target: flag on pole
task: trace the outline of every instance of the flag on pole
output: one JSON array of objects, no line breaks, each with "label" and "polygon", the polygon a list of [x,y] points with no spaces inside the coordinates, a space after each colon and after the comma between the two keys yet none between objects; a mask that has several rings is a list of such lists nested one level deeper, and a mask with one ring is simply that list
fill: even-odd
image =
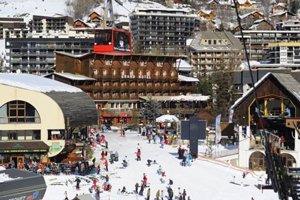
[{"label": "flag on pole", "polygon": [[215,123],[215,141],[217,145],[221,140],[221,114],[217,115]]}]

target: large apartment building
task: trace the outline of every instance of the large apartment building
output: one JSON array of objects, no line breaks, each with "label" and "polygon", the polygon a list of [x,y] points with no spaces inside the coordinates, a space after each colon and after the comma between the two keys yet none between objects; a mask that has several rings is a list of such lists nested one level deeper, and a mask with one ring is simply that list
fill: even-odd
[{"label": "large apartment building", "polygon": [[159,54],[161,53],[171,55],[176,55],[185,54],[186,50],[186,39],[191,36],[195,29],[198,29],[200,21],[196,14],[190,14],[185,11],[181,9],[159,8],[137,8],[130,14],[130,25],[133,37],[134,51],[141,53],[148,53]]},{"label": "large apartment building", "polygon": [[72,17],[59,15],[51,16],[43,16],[33,15],[33,18],[29,23],[30,32],[37,33],[47,33],[59,31],[62,32],[67,32],[70,27],[72,27],[74,21]]},{"label": "large apartment building", "polygon": [[[300,32],[296,30],[243,30],[243,32],[246,44],[247,50],[248,51],[250,60],[255,60],[260,61],[269,62],[268,56],[266,53],[266,48],[268,47],[269,43],[280,42],[298,42],[300,37]],[[241,40],[241,37],[239,33],[235,36]]]},{"label": "large apartment building", "polygon": [[188,49],[190,64],[192,65],[193,71],[194,76],[199,76],[207,74],[211,72],[223,69],[237,69],[241,63],[243,57],[242,50],[242,46],[239,40],[233,36],[233,34],[229,32],[220,32],[202,31],[197,33],[196,33],[194,37],[188,40]]},{"label": "large apartment building", "polygon": [[25,34],[26,32],[27,34],[28,30],[26,26],[26,23],[25,23],[23,18],[2,17],[0,17],[0,18],[0,39],[4,38],[9,37],[10,33],[14,33],[18,36],[16,37],[25,37],[24,33],[23,35],[23,30],[25,30]]},{"label": "large apartment building", "polygon": [[5,43],[6,51],[6,65],[5,69],[12,72],[18,70],[18,69],[24,72],[37,73],[41,74],[53,71],[55,66],[55,51],[62,51],[74,54],[81,54],[90,52],[93,50],[93,46],[94,40],[91,38],[66,38],[58,37],[56,38],[7,38]]},{"label": "large apartment building", "polygon": [[298,42],[280,42],[276,43],[269,43],[269,45],[267,47],[268,61],[269,59],[270,64],[295,64],[299,65],[300,63],[300,43]]}]

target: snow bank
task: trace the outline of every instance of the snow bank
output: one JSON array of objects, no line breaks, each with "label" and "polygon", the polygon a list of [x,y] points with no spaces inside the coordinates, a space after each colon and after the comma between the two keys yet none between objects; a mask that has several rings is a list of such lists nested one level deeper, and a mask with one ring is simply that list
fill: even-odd
[{"label": "snow bank", "polygon": [[0,176],[0,183],[1,183],[12,180],[19,179],[19,177],[17,178],[12,178],[8,176],[10,175],[3,173],[1,173]]}]

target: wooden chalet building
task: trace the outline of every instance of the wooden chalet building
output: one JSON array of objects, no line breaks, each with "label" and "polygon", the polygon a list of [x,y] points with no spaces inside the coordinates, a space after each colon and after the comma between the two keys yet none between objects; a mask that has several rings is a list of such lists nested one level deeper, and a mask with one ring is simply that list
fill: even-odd
[{"label": "wooden chalet building", "polygon": [[56,71],[65,73],[78,74],[95,79],[76,82],[70,78],[71,84],[79,87],[92,97],[98,109],[101,123],[110,123],[117,124],[122,122],[129,123],[133,119],[138,120],[139,116],[137,109],[140,108],[140,96],[174,96],[182,94],[187,94],[193,92],[195,81],[188,77],[182,76],[178,77],[178,70],[176,64],[176,60],[181,57],[176,56],[154,55],[144,55],[140,54],[126,55],[116,54],[112,55],[108,54],[98,54],[92,53],[79,56],[61,52],[57,52],[56,59]]},{"label": "wooden chalet building", "polygon": [[[256,85],[259,108],[257,108],[254,97],[253,87],[236,101],[232,108],[234,112],[234,122],[238,128],[239,148],[239,166],[252,169],[265,169],[265,152],[262,139],[259,132],[260,129],[264,129],[277,136],[276,143],[280,149],[280,153],[283,158],[284,164],[289,167],[294,166],[300,167],[300,142],[299,138],[300,114],[300,84],[291,74],[279,73],[268,73],[256,83]],[[259,123],[257,112],[261,113],[262,119]]]}]

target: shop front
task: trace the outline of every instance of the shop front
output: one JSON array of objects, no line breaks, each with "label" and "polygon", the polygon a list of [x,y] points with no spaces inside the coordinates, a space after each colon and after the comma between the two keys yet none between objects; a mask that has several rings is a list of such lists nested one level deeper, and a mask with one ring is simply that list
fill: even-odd
[{"label": "shop front", "polygon": [[47,162],[48,158],[47,159],[47,154],[49,147],[45,143],[40,141],[32,142],[19,142],[13,141],[15,142],[10,142],[0,143],[0,163],[7,164],[11,164],[13,168],[14,167],[23,167],[22,165],[26,162],[34,161],[39,162]]}]

